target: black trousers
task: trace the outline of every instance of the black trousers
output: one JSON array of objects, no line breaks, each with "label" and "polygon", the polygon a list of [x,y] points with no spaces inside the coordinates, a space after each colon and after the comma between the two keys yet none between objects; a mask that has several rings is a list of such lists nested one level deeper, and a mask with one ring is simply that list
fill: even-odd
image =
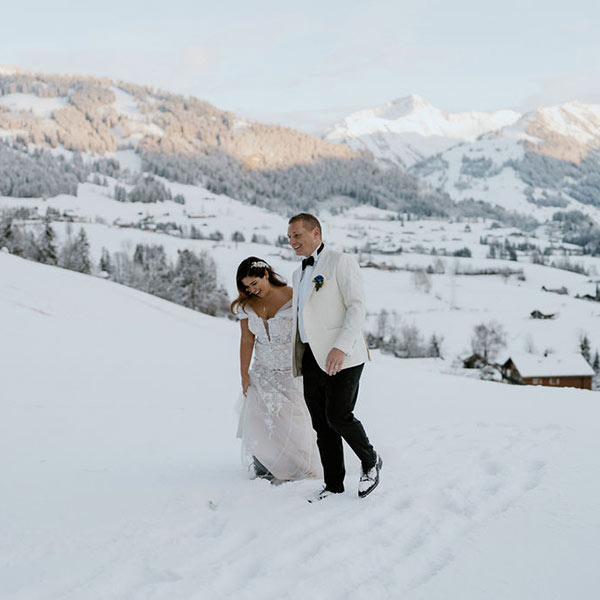
[{"label": "black trousers", "polygon": [[344,492],[345,469],[342,440],[345,440],[358,457],[364,470],[372,468],[376,460],[376,454],[360,421],[354,417],[353,412],[358,395],[360,377],[364,366],[363,364],[343,370],[331,377],[319,367],[308,344],[306,344],[302,362],[304,396],[311,416],[313,427],[317,434],[317,443],[324,472],[324,480],[326,488],[335,492]]}]

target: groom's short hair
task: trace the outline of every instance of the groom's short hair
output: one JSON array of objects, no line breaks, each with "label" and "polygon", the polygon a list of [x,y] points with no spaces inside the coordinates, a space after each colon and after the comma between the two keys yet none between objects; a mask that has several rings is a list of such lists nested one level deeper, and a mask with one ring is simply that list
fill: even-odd
[{"label": "groom's short hair", "polygon": [[314,215],[307,213],[300,213],[290,218],[288,224],[292,225],[291,224],[302,220],[304,226],[307,230],[311,231],[318,227],[322,237],[323,230],[320,223],[318,219]]}]

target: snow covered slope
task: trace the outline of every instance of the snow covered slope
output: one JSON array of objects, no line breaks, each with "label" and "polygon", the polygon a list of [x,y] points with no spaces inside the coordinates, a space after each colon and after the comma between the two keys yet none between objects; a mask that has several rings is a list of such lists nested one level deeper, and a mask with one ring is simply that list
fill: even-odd
[{"label": "snow covered slope", "polygon": [[355,497],[358,463],[349,456],[347,493],[314,506],[304,500],[319,482],[305,481],[274,487],[263,481],[247,481],[238,461],[234,407],[239,391],[237,371],[237,327],[102,280],[30,262],[0,252],[0,367],[2,371],[0,437],[0,578],[4,600],[71,600],[302,599],[463,599],[499,598],[515,600],[587,598],[598,586],[600,484],[597,479],[600,438],[597,434],[600,406],[594,393],[576,390],[505,386],[439,374],[427,361],[402,361],[376,354],[366,369],[357,412],[385,460],[381,487],[365,501]]},{"label": "snow covered slope", "polygon": [[[587,335],[592,345],[592,355],[600,345],[599,304],[574,297],[595,294],[600,266],[600,259],[592,256],[572,256],[568,260],[587,274],[550,267],[566,259],[561,248],[545,258],[549,265],[532,264],[531,252],[518,251],[518,262],[487,258],[491,244],[534,244],[542,254],[554,244],[541,227],[535,236],[525,236],[516,228],[499,228],[478,220],[468,223],[430,220],[393,221],[394,213],[363,205],[335,215],[325,212],[320,215],[327,243],[333,248],[354,252],[359,262],[388,267],[364,269],[370,326],[374,330],[377,313],[383,309],[397,314],[397,326],[415,325],[427,340],[433,334],[443,337],[442,354],[450,361],[471,351],[471,341],[474,325],[494,319],[501,322],[507,333],[506,353],[547,350],[577,352],[581,335]],[[235,272],[240,261],[247,256],[258,256],[270,262],[288,282],[299,263],[288,245],[274,245],[277,238],[287,233],[287,218],[187,184],[168,184],[173,195],[182,193],[186,198],[185,206],[171,202],[148,204],[116,202],[105,187],[82,183],[77,197],[62,195],[48,200],[0,198],[0,209],[22,206],[37,207],[41,216],[49,206],[78,216],[82,222],[70,224],[64,221],[52,223],[61,244],[67,239],[70,226],[74,235],[83,226],[89,239],[92,263],[97,267],[104,247],[111,252],[124,251],[131,257],[137,244],[162,245],[169,258],[175,262],[179,250],[207,251],[217,262],[219,280],[233,299],[235,292]],[[188,232],[192,225],[205,234],[203,240],[139,229],[135,225],[142,218],[155,223],[175,222]],[[529,318],[533,310],[556,314],[556,318],[542,321]],[[415,276],[417,270],[428,273],[428,286],[418,287]],[[542,291],[543,286],[550,289],[568,288],[568,296]],[[469,248],[473,258],[451,256],[465,247]],[[233,232],[242,232],[245,242],[232,242]],[[221,241],[209,240],[210,234],[218,231],[223,235]],[[565,244],[563,252],[575,252],[578,247]],[[28,226],[34,231],[41,226],[38,221]],[[511,276],[502,276],[507,268],[516,272]],[[487,270],[497,274],[472,275]],[[393,252],[400,247],[404,249],[400,254]]]},{"label": "snow covered slope", "polygon": [[0,97],[0,106],[15,112],[30,111],[39,116],[47,118],[51,117],[53,111],[59,110],[68,105],[68,97],[41,98],[32,94],[27,94],[16,93]]},{"label": "snow covered slope", "polygon": [[578,162],[586,156],[590,150],[600,149],[600,105],[590,105],[575,101],[560,105],[540,108],[524,117],[528,134],[537,138],[537,144],[533,143],[533,148],[539,152],[558,159],[567,160]]},{"label": "snow covered slope", "polygon": [[407,167],[427,157],[440,152],[463,141],[472,141],[482,134],[514,123],[522,116],[514,111],[446,113],[416,95],[412,95],[391,102],[379,107],[361,110],[351,114],[337,124],[326,134],[326,138],[332,141],[343,142],[358,150],[368,150],[377,158]]}]

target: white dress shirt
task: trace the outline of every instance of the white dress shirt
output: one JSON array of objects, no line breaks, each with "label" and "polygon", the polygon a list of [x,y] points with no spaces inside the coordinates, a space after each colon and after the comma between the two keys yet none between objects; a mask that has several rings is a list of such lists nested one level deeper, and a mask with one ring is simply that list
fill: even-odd
[{"label": "white dress shirt", "polygon": [[311,292],[311,286],[314,285],[313,280],[313,274],[315,271],[319,257],[318,251],[321,245],[311,254],[314,258],[314,265],[308,265],[302,273],[298,293],[298,329],[300,338],[303,343],[308,343],[308,339],[305,331],[303,313],[304,306]]}]

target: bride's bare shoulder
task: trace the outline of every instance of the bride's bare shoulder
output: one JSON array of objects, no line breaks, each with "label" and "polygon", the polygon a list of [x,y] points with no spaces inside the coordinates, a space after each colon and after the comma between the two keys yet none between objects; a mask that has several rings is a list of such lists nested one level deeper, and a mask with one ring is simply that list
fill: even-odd
[{"label": "bride's bare shoulder", "polygon": [[250,298],[246,304],[246,309],[250,309],[254,314],[257,314],[257,303],[256,299],[252,298],[251,300]]}]

